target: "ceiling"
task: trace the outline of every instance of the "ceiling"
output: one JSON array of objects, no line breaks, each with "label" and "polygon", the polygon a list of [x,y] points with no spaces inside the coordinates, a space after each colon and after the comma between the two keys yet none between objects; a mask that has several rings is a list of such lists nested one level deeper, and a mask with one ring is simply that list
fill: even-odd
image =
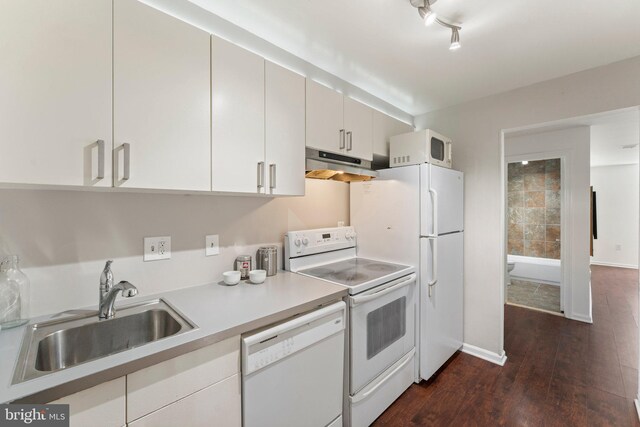
[{"label": "ceiling", "polygon": [[[624,164],[638,164],[640,155],[638,145],[640,141],[640,111],[636,110],[601,116],[590,120],[591,130],[591,166],[621,165]],[[632,148],[622,148],[625,146],[636,145]]]},{"label": "ceiling", "polygon": [[441,16],[463,24],[460,34],[462,49],[449,51],[450,30],[435,24],[425,28],[416,10],[405,0],[189,0],[196,4],[297,56],[351,83],[412,115],[418,114],[640,55],[640,0],[595,1],[591,0],[510,0],[506,1],[440,0],[431,7]]},{"label": "ceiling", "polygon": [[638,144],[640,143],[640,108],[629,108],[608,112],[572,118],[541,125],[537,125],[516,130],[510,130],[504,134],[510,137],[537,134],[537,133],[555,131],[572,128],[578,126],[590,126],[590,166],[608,166],[640,163],[640,152]]}]

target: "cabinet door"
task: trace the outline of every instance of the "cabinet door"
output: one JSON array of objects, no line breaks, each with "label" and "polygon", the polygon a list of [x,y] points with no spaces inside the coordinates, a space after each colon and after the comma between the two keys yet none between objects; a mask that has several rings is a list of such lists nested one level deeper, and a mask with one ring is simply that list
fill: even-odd
[{"label": "cabinet door", "polygon": [[226,379],[188,396],[134,421],[128,423],[128,427],[173,427],[178,426],[201,427],[241,427],[241,388],[240,383],[241,379],[238,373]]},{"label": "cabinet door", "polygon": [[343,153],[346,145],[344,137],[343,104],[342,94],[309,79],[306,79],[306,146],[325,151],[337,153]]},{"label": "cabinet door", "polygon": [[373,130],[373,109],[359,102],[344,96],[344,125],[347,133],[346,138],[346,147],[344,153],[349,156],[363,159],[372,160],[373,158],[372,134]]},{"label": "cabinet door", "polygon": [[125,425],[125,377],[121,377],[51,402],[51,404],[68,404],[70,411],[70,427],[92,426],[101,427],[119,427]]},{"label": "cabinet door", "polygon": [[150,413],[237,373],[240,371],[240,336],[235,336],[211,345],[135,372],[127,376],[127,418],[129,422]]},{"label": "cabinet door", "polygon": [[413,127],[408,124],[387,115],[381,112],[374,110],[373,115],[373,153],[378,156],[389,157],[389,144],[391,136],[393,136],[414,131]]},{"label": "cabinet door", "polygon": [[212,159],[212,191],[255,193],[264,193],[266,172],[265,159],[265,105],[264,59],[257,55],[219,38],[212,36]]},{"label": "cabinet door", "polygon": [[266,124],[265,129],[268,193],[275,195],[304,195],[305,189],[305,77],[266,61],[265,70],[265,104]]},{"label": "cabinet door", "polygon": [[[0,8],[0,182],[9,183],[85,186],[111,186],[111,146],[112,142],[111,119],[111,67],[112,25],[110,0],[1,0]],[[99,169],[100,160],[104,161]]]},{"label": "cabinet door", "polygon": [[209,34],[135,0],[114,0],[114,186],[156,189],[187,190],[210,190],[210,44]]}]

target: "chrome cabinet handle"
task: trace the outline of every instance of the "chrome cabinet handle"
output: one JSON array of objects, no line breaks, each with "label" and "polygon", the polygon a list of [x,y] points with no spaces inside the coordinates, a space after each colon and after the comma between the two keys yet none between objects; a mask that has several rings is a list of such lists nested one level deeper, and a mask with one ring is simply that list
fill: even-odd
[{"label": "chrome cabinet handle", "polygon": [[123,176],[122,180],[125,181],[130,179],[130,144],[128,143],[123,143],[124,159],[124,167]]},{"label": "chrome cabinet handle", "polygon": [[352,131],[349,131],[345,134],[347,134],[347,151],[351,151],[352,149]]},{"label": "chrome cabinet handle", "polygon": [[270,181],[270,189],[272,189],[272,190],[276,188],[276,164],[273,163],[269,165]]},{"label": "chrome cabinet handle", "polygon": [[258,162],[257,167],[257,183],[258,191],[264,187],[264,162]]},{"label": "chrome cabinet handle", "polygon": [[340,132],[340,140],[339,149],[344,149],[345,147],[345,129],[340,129],[339,134]]},{"label": "chrome cabinet handle", "polygon": [[105,144],[104,140],[97,140],[98,150],[98,172],[96,178],[97,179],[104,179],[105,169]]}]

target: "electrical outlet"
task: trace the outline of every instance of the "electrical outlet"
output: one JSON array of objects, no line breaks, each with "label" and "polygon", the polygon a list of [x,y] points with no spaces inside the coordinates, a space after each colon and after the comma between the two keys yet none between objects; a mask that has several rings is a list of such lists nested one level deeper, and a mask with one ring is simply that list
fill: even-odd
[{"label": "electrical outlet", "polygon": [[219,250],[219,236],[217,235],[208,235],[206,236],[205,237],[205,256],[209,256],[218,255],[220,251]]},{"label": "electrical outlet", "polygon": [[171,236],[160,236],[158,237],[144,237],[144,255],[143,257],[144,261],[153,261],[167,259],[171,258]]},{"label": "electrical outlet", "polygon": [[621,251],[622,250],[622,246],[620,244],[616,244],[615,246],[615,250],[617,251]]}]

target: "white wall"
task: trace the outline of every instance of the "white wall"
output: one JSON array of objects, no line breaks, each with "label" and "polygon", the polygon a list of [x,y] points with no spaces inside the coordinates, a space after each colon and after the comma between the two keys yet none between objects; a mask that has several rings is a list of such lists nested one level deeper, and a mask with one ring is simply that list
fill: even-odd
[{"label": "white wall", "polygon": [[[337,221],[349,221],[349,185],[345,183],[307,179],[305,197],[272,199],[252,197],[118,193],[104,193],[57,190],[0,190],[0,254],[19,254],[25,272],[31,280],[32,314],[38,315],[98,304],[98,281],[106,259],[114,259],[113,269],[116,281],[127,280],[138,287],[140,299],[155,293],[190,286],[220,281],[222,272],[233,269],[233,262],[238,254],[250,254],[255,258],[256,249],[263,244],[281,244],[285,231],[337,225]],[[143,237],[170,235],[172,239],[172,260],[142,262]],[[206,234],[220,234],[221,255],[209,257],[204,256],[204,239]]]},{"label": "white wall", "polygon": [[640,105],[640,56],[626,60],[452,107],[427,113],[416,118],[415,123],[418,129],[432,128],[454,139],[454,168],[465,171],[465,342],[499,354],[503,349],[503,318],[502,291],[504,280],[504,232],[502,228],[504,192],[503,183],[505,173],[502,163],[503,154],[501,140],[501,130],[527,126]]},{"label": "white wall", "polygon": [[504,144],[505,157],[518,156],[532,160],[538,160],[545,157],[560,157],[562,164],[562,186],[561,249],[563,268],[562,287],[563,297],[563,308],[567,317],[579,320],[592,322],[591,303],[589,243],[590,223],[589,209],[590,203],[589,193],[590,179],[590,129],[587,125],[565,129],[524,134],[516,136],[505,135]]},{"label": "white wall", "polygon": [[[594,255],[591,262],[597,264],[624,267],[638,268],[639,182],[639,168],[637,163],[628,165],[603,166],[591,168],[591,184],[596,192],[598,237],[594,242]],[[620,249],[615,248],[619,245]]]}]

